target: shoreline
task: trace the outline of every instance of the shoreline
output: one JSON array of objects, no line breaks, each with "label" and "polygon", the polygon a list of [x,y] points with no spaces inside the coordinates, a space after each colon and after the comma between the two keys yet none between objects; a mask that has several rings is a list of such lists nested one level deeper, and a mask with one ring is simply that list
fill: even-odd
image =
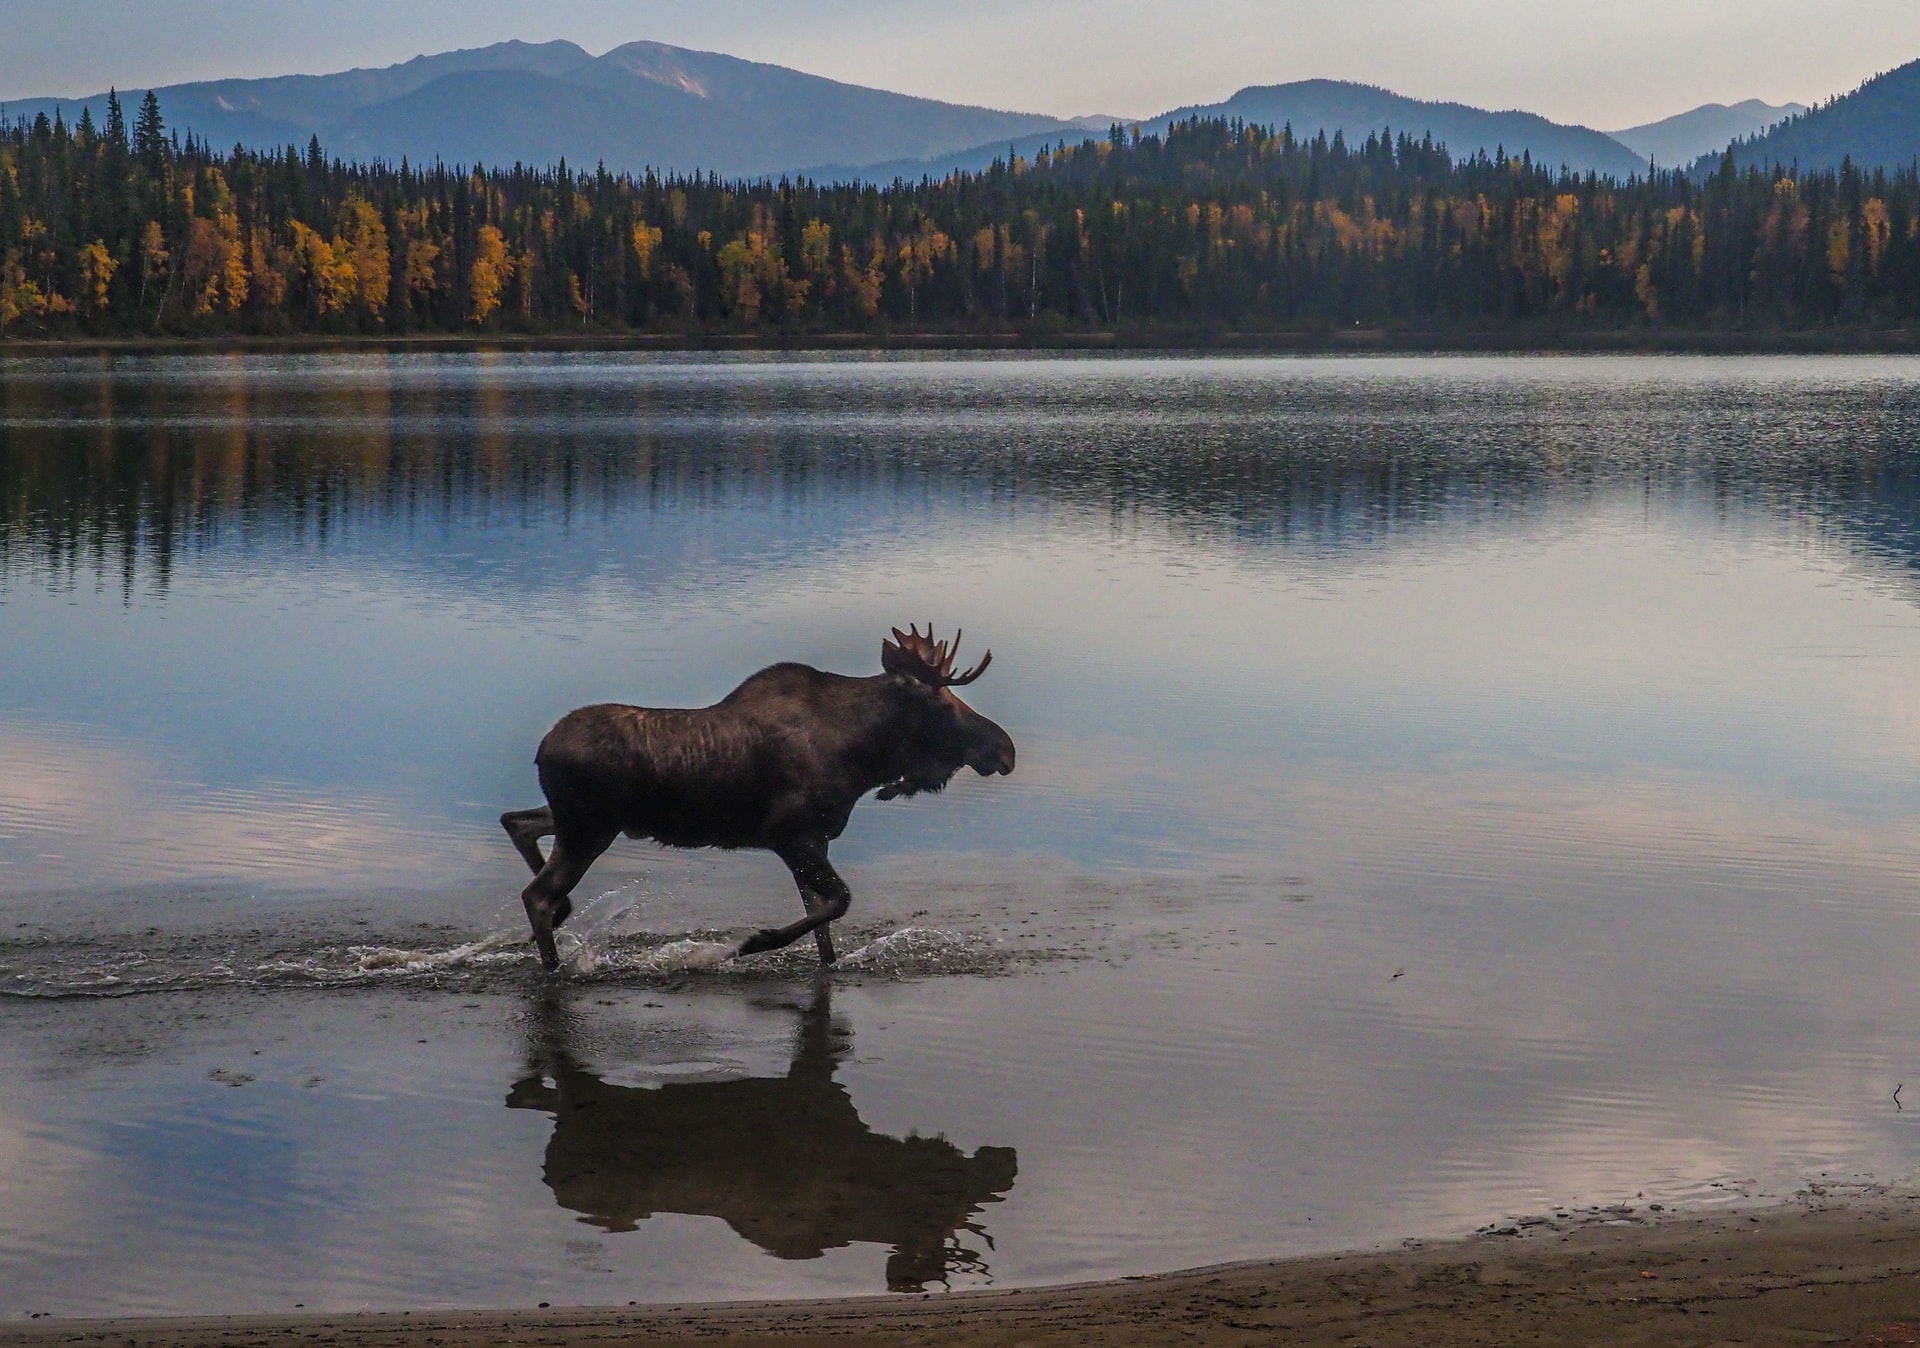
[{"label": "shoreline", "polygon": [[1920,353],[1920,329],[1831,329],[1798,331],[1528,330],[1435,331],[1387,328],[1334,328],[1279,331],[1048,331],[803,332],[723,332],[352,335],[0,338],[0,356],[34,356],[355,352],[551,352],[584,351],[688,353],[1090,352],[1120,355],[1237,353],[1241,354],[1780,355],[1887,355]]},{"label": "shoreline", "polygon": [[99,1320],[0,1321],[0,1347],[154,1348],[292,1341],[355,1348],[437,1345],[760,1344],[818,1338],[845,1344],[1142,1344],[1179,1340],[1200,1345],[1410,1343],[1437,1346],[1500,1343],[1715,1345],[1831,1342],[1858,1345],[1920,1344],[1920,1194],[1841,1199],[1805,1194],[1793,1203],[1636,1223],[1592,1221],[1564,1229],[1537,1222],[1518,1231],[1389,1250],[1263,1261],[1067,1286],[800,1302]]}]

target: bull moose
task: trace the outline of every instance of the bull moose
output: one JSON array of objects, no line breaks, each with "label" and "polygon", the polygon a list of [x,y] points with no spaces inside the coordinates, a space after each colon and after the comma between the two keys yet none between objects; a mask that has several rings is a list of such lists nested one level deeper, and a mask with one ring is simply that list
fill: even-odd
[{"label": "bull moose", "polygon": [[[500,821],[535,876],[521,896],[541,958],[549,971],[559,964],[553,932],[572,914],[571,891],[620,833],[677,847],[757,848],[772,851],[789,867],[806,915],[788,926],[760,930],[738,946],[736,957],[779,949],[812,932],[823,964],[836,960],[828,924],[846,914],[852,893],[828,860],[828,845],[843,833],[856,802],[871,790],[882,800],[941,790],[963,766],[985,776],[1013,772],[1016,746],[1002,727],[970,708],[953,690],[978,680],[992,661],[991,651],[963,675],[953,672],[960,640],[935,642],[931,622],[925,636],[914,625],[881,644],[882,675],[853,678],[794,663],[775,664],[753,675],[713,707],[663,710],[608,703],[583,707],[564,716],[542,740],[535,761],[546,807],[505,813]],[[543,857],[538,840],[553,836],[552,854]]]}]

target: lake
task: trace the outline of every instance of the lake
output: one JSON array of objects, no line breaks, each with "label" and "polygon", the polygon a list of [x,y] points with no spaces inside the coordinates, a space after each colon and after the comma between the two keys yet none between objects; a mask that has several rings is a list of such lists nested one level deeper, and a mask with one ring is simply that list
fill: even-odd
[{"label": "lake", "polygon": [[[1040,1284],[1455,1235],[1527,1221],[1625,1220],[1920,1176],[1920,360],[1827,358],[872,358],[366,353],[4,358],[0,379],[0,1317],[682,1301]],[[995,661],[967,698],[1015,737],[1018,772],[861,808],[833,853],[856,896],[825,979],[810,944],[708,970],[688,953],[800,915],[775,859],[618,844],[579,888],[558,976],[540,973],[517,897],[526,877],[496,817],[540,802],[531,753],[558,715],[588,701],[700,706],[778,659],[866,675],[890,626],[929,620]]]}]

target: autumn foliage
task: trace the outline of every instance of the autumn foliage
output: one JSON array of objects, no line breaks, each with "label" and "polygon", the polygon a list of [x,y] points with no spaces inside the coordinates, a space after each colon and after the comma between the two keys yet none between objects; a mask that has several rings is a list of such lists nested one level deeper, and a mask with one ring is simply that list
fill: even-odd
[{"label": "autumn foliage", "polygon": [[222,152],[168,134],[151,95],[130,132],[115,102],[105,127],[36,122],[0,130],[0,335],[105,335],[816,331],[1293,331],[1364,323],[1418,328],[1790,329],[1905,326],[1920,316],[1920,181],[1916,175],[1723,168],[1702,181],[1667,172],[1626,182],[1562,174],[1498,154],[1456,164],[1443,146],[1382,132],[1356,144],[1213,120],[1180,124],[1164,137],[1125,132],[940,180],[878,186],[751,182],[568,169],[341,164],[320,148]]}]

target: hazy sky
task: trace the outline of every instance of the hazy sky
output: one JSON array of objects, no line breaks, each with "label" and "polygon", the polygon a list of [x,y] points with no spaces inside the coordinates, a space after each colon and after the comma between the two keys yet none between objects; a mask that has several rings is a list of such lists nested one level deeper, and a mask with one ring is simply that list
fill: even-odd
[{"label": "hazy sky", "polygon": [[957,101],[1060,114],[1149,115],[1181,104],[1219,100],[1243,85],[1321,76],[1365,80],[1411,95],[1534,110],[1558,119],[1614,129],[1710,101],[1814,101],[1920,56],[1920,5],[1913,0],[1616,0],[1595,6],[1566,0],[916,0],[245,0],[0,0],[0,98],[84,93],[221,76],[324,72],[507,39],[569,38],[595,53],[638,37],[726,52],[854,82]]}]

